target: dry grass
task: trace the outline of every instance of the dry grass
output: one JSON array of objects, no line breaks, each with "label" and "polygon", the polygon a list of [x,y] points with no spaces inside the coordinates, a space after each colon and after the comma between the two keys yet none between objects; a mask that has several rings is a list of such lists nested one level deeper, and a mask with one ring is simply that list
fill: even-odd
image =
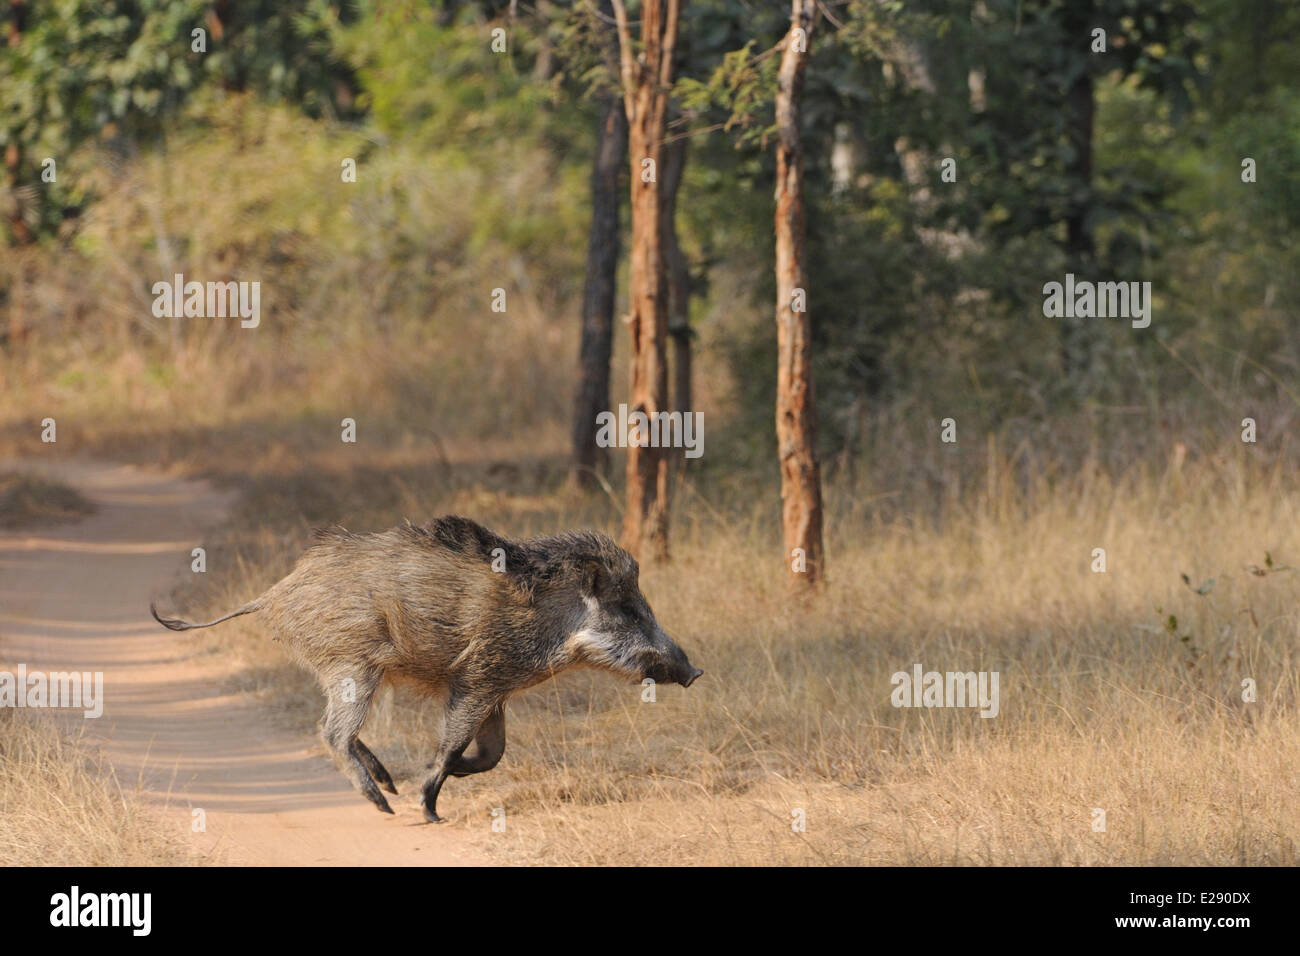
[{"label": "dry grass", "polygon": [[46,715],[0,707],[0,863],[0,867],[44,865],[101,866],[193,865],[209,861],[184,842],[164,835],[168,831],[97,758],[93,750]]},{"label": "dry grass", "polygon": [[77,520],[94,512],[94,505],[75,489],[33,474],[9,472],[0,474],[0,528],[14,529],[33,525]]},{"label": "dry grass", "polygon": [[[662,621],[707,673],[692,689],[662,688],[655,704],[606,675],[569,674],[510,703],[508,754],[494,772],[449,783],[440,810],[501,860],[576,863],[1300,863],[1296,581],[1300,456],[1287,445],[1300,397],[1258,362],[1181,338],[1116,361],[1121,398],[1073,416],[1053,410],[1048,352],[1025,343],[993,369],[946,340],[889,403],[863,399],[844,454],[827,461],[830,585],[813,602],[790,599],[778,555],[769,409],[744,407],[729,357],[754,323],[770,324],[770,306],[748,300],[755,276],[744,266],[720,270],[699,324],[696,406],[708,416],[708,450],[674,500],[674,563],[644,570],[643,587]],[[106,181],[72,250],[27,250],[0,263],[0,279],[33,332],[0,363],[0,451],[29,457],[92,453],[211,475],[243,492],[227,536],[209,546],[209,572],[176,597],[179,611],[200,616],[239,605],[285,573],[314,525],[338,522],[361,531],[458,511],[515,536],[576,526],[617,527],[619,493],[576,498],[562,489],[585,219],[545,163],[479,168],[397,148],[376,152],[361,183],[320,196],[358,137],[253,105],[213,116],[213,128],[114,170],[89,163]],[[189,638],[229,656],[241,686],[307,735],[320,715],[319,694],[250,617]],[[189,278],[261,280],[264,324],[256,330],[152,318],[149,285],[180,270]],[[890,676],[917,663],[937,671],[999,671],[1001,713],[892,708]],[[365,734],[408,790],[435,746],[437,709],[406,697],[384,697]],[[59,446],[41,445],[34,421],[57,416]],[[1246,414],[1259,420],[1259,445],[1241,444],[1237,425]],[[625,395],[620,322],[612,395]],[[959,421],[959,444],[938,442],[939,420]],[[358,444],[338,441],[342,416],[358,420]],[[508,315],[489,312],[494,287],[508,288]],[[1107,573],[1089,571],[1096,547],[1107,552]],[[505,833],[489,829],[495,807],[507,811]],[[1092,831],[1092,809],[1106,810],[1107,832]],[[311,175],[282,176],[285,154]],[[1242,702],[1242,679],[1256,681],[1258,700]],[[807,832],[792,830],[792,810],[806,811]],[[23,787],[22,774],[3,774],[0,787]]]},{"label": "dry grass", "polygon": [[[1296,573],[1285,566],[1300,558],[1299,494],[1279,467],[1247,452],[1192,456],[1177,448],[1165,468],[1138,465],[1117,476],[1094,464],[1067,478],[1028,477],[988,446],[983,487],[941,500],[930,519],[880,520],[875,488],[839,489],[830,502],[830,586],[812,602],[789,598],[780,568],[756,556],[771,554],[773,536],[763,514],[737,505],[714,507],[683,491],[674,563],[643,571],[643,587],[662,621],[707,673],[693,689],[660,688],[657,703],[641,703],[640,689],[599,674],[569,674],[511,702],[507,758],[492,773],[450,782],[441,809],[499,859],[569,863],[1176,864],[1293,864],[1300,862],[1300,817]],[[513,534],[592,522],[592,502],[556,494],[521,497],[463,488],[406,500],[400,514],[466,511]],[[319,714],[319,695],[263,635],[254,617],[203,638],[242,658],[242,687],[277,702],[284,717],[308,733]],[[936,671],[999,671],[1002,711],[989,720],[968,709],[894,709],[890,676],[917,663]],[[389,694],[373,713],[366,738],[409,789],[420,776],[439,729],[435,705]],[[228,546],[243,557],[242,573],[199,599],[213,611],[247,599],[285,570],[301,539],[259,531]],[[1096,547],[1106,549],[1107,573],[1089,570]],[[505,833],[490,831],[491,810],[507,812]],[[1107,832],[1092,831],[1093,808],[1105,809]],[[1241,700],[1246,677],[1258,687],[1255,703]],[[806,833],[792,829],[793,811],[806,813]]]},{"label": "dry grass", "polygon": [[[0,451],[32,456],[49,453],[29,415],[57,418],[60,444],[112,456],[159,462],[199,462],[208,446],[273,464],[338,436],[341,417],[354,417],[363,443],[392,451],[406,441],[441,441],[563,422],[571,400],[562,383],[573,363],[585,220],[567,197],[581,190],[582,175],[533,162],[498,168],[393,148],[377,153],[357,186],[339,182],[338,155],[354,156],[366,143],[354,130],[325,128],[287,110],[236,100],[206,119],[214,125],[177,136],[165,151],[144,153],[125,165],[89,150],[77,158],[77,175],[100,192],[71,247],[18,250],[0,260],[0,294],[10,320],[26,327],[29,337],[5,347],[0,369]],[[154,318],[152,284],[178,273],[200,281],[251,280],[261,283],[261,325],[242,330],[235,321]],[[312,171],[311,182],[288,183],[282,174],[285,154]],[[482,394],[527,394],[529,402],[466,401]],[[491,311],[492,289],[506,289],[506,314]],[[540,355],[565,356],[559,365],[534,360]],[[210,196],[195,216],[194,196]]]}]

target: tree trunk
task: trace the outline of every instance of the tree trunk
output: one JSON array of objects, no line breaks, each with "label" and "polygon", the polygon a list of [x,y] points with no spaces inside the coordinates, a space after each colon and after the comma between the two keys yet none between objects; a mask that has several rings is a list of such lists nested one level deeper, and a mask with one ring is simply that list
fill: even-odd
[{"label": "tree trunk", "polygon": [[[9,195],[10,207],[9,222],[11,242],[16,245],[26,244],[32,242],[33,236],[26,222],[24,201],[19,191],[22,160],[21,146],[12,142],[6,146],[4,157],[5,171],[5,188]],[[21,42],[27,11],[25,0],[11,0],[11,12],[6,35],[7,46],[11,49],[17,48]]]},{"label": "tree trunk", "polygon": [[[555,53],[554,44],[550,35],[545,28],[545,24],[551,23],[556,13],[550,0],[536,0],[536,19],[542,26],[537,39],[538,48],[534,65],[533,76],[536,81],[544,82],[550,79],[555,71]],[[509,13],[512,19],[515,14],[515,7],[513,2]]]},{"label": "tree trunk", "polygon": [[[968,105],[972,113],[983,113],[987,106],[987,69],[983,60],[984,51],[980,50],[978,61],[971,63],[968,69]],[[987,5],[983,0],[975,0],[971,8],[970,22],[973,29],[977,34],[984,30],[989,20]]]},{"label": "tree trunk", "polygon": [[661,175],[661,225],[667,284],[668,332],[673,341],[672,384],[672,408],[685,414],[692,410],[692,335],[689,310],[690,288],[689,266],[681,247],[675,223],[677,200],[686,162],[687,140],[679,137],[665,145]]},{"label": "tree trunk", "polygon": [[617,95],[610,95],[600,122],[591,177],[592,214],[585,272],[579,364],[579,384],[576,397],[573,436],[573,480],[578,487],[591,488],[597,470],[604,471],[608,469],[608,451],[596,445],[597,415],[610,407],[609,394],[610,367],[619,247],[619,178],[626,146],[627,128],[623,105]]},{"label": "tree trunk", "polygon": [[[1072,198],[1066,216],[1066,250],[1070,269],[1082,278],[1097,278],[1089,275],[1095,268],[1095,251],[1092,231],[1087,219],[1092,196],[1093,150],[1095,107],[1093,79],[1089,70],[1093,4],[1092,0],[1079,0],[1065,7],[1065,42],[1076,57],[1081,57],[1084,65],[1067,94],[1067,132],[1073,155],[1066,172],[1072,188]],[[1097,369],[1100,325],[1093,320],[1084,318],[1065,318],[1061,335],[1062,361],[1066,379],[1080,396],[1086,396],[1091,389]]]},{"label": "tree trunk", "polygon": [[808,57],[807,46],[815,16],[814,0],[792,0],[791,30],[787,36],[778,75],[775,213],[778,369],[777,376],[776,427],[781,475],[782,511],[785,558],[796,582],[812,587],[821,580],[825,571],[822,532],[823,516],[820,473],[815,444],[815,411],[811,364],[811,322],[806,300],[807,276],[805,262],[805,207],[802,186],[801,96]]},{"label": "tree trunk", "polygon": [[[208,16],[208,24],[213,40],[219,43],[240,16],[233,8],[232,0],[215,0]],[[246,71],[242,66],[236,65],[233,73],[224,75],[221,81],[222,89],[228,92],[244,92],[247,87]],[[247,25],[248,15],[246,14],[243,23]],[[243,152],[242,142],[239,150]]]},{"label": "tree trunk", "polygon": [[[663,157],[663,142],[680,8],[680,0],[642,0],[640,50],[634,52],[624,0],[613,0],[619,35],[624,102],[628,122],[631,183],[632,236],[628,322],[633,352],[630,381],[630,414],[642,413],[650,420],[668,409],[666,347],[667,320],[666,283],[662,245],[659,178]],[[650,436],[642,434],[638,443],[629,439],[627,463],[627,498],[623,529],[624,546],[636,556],[662,560],[668,558],[668,514],[669,470],[666,449],[646,444]]]}]

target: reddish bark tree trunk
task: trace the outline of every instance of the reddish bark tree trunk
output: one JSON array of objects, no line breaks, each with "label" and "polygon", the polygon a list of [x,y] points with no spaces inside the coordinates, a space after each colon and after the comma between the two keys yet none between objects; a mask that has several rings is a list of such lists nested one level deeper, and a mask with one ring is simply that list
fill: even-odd
[{"label": "reddish bark tree trunk", "polygon": [[776,422],[781,478],[785,558],[795,580],[812,586],[824,576],[823,515],[819,464],[815,445],[815,411],[811,367],[811,321],[806,302],[807,276],[804,257],[806,228],[802,182],[801,95],[808,57],[808,43],[815,15],[814,0],[792,0],[791,30],[787,36],[778,75],[775,213],[778,359]]},{"label": "reddish bark tree trunk", "polygon": [[[640,51],[634,51],[624,0],[613,0],[619,35],[624,102],[629,128],[629,157],[632,176],[631,191],[632,235],[628,323],[632,344],[629,413],[642,412],[650,419],[668,410],[666,347],[667,319],[666,286],[662,248],[659,178],[663,155],[663,142],[681,0],[644,0],[641,6]],[[664,561],[668,556],[669,460],[665,450],[629,441],[627,464],[627,497],[623,529],[624,545],[635,555]]]}]

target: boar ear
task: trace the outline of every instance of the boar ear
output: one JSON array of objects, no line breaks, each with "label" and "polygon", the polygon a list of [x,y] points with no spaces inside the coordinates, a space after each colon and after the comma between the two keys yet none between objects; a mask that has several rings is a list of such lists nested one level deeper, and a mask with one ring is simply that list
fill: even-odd
[{"label": "boar ear", "polygon": [[600,561],[593,559],[586,559],[581,562],[580,568],[581,576],[581,587],[584,597],[598,597],[607,590],[609,583],[608,571]]}]

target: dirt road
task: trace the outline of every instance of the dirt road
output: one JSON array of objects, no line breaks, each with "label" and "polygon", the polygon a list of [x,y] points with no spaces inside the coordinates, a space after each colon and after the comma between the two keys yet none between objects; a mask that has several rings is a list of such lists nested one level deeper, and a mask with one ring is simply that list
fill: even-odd
[{"label": "dirt road", "polygon": [[[150,619],[148,602],[189,565],[191,549],[203,543],[202,532],[221,520],[232,499],[204,483],[183,480],[127,466],[84,462],[62,462],[38,467],[40,471],[79,489],[98,506],[98,512],[80,523],[0,535],[0,662],[10,669],[103,671],[105,704],[102,718],[84,721],[127,791],[139,784],[140,798],[162,809],[161,822],[225,863],[251,865],[443,865],[480,863],[452,830],[423,824],[414,794],[406,793],[393,801],[396,817],[377,813],[306,737],[275,729],[255,702],[222,690],[216,663],[194,655],[193,647]],[[205,811],[206,832],[192,833],[192,809]]]}]

